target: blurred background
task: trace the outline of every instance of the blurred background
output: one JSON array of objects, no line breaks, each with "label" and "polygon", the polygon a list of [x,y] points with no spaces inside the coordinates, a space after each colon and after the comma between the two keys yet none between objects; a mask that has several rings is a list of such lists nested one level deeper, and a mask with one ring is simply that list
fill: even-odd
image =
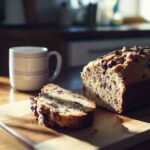
[{"label": "blurred background", "polygon": [[[63,58],[63,63],[62,72],[69,68],[81,66],[98,57],[113,50],[118,49],[124,46],[132,46],[136,45],[145,46],[150,46],[150,12],[149,8],[150,4],[150,0],[41,0],[0,0],[0,75],[8,76],[8,51],[9,47],[26,45],[35,46],[43,46],[48,47],[49,51],[54,50],[60,52]],[[54,62],[50,64],[52,68],[55,68],[55,58],[52,58]]]}]

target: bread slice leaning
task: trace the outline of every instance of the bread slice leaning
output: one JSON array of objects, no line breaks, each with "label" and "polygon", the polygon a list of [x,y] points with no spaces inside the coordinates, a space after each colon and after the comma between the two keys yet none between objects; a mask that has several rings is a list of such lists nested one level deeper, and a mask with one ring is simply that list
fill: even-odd
[{"label": "bread slice leaning", "polygon": [[85,97],[81,95],[65,89],[58,86],[54,84],[48,84],[42,88],[41,92],[38,97],[32,97],[30,98],[31,102],[31,109],[39,123],[46,126],[57,127],[57,126],[61,127],[74,128],[82,128],[91,125],[94,116],[94,112],[96,107],[95,102],[90,100]]}]

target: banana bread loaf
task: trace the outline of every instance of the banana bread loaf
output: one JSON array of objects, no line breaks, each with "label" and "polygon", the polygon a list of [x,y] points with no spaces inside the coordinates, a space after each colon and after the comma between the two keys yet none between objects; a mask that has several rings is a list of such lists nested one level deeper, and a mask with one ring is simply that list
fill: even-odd
[{"label": "banana bread loaf", "polygon": [[62,127],[75,128],[82,128],[91,125],[94,115],[94,113],[96,106],[95,102],[89,100],[85,97],[81,95],[65,89],[53,84],[49,84],[45,86],[44,86],[40,93],[38,97],[32,97],[30,98],[31,102],[31,108],[34,113],[35,116],[39,123],[46,126],[56,127],[58,126]]},{"label": "banana bread loaf", "polygon": [[150,105],[150,48],[136,47],[130,48],[123,47],[121,50],[117,50],[110,53],[91,62],[83,68],[81,76],[83,83],[83,91],[85,96],[96,101],[97,105],[120,114],[120,113],[124,113],[144,106]]}]

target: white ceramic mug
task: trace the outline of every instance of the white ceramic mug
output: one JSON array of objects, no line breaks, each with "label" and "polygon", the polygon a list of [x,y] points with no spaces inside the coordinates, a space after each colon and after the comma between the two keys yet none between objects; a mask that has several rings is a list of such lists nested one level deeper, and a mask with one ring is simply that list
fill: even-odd
[{"label": "white ceramic mug", "polygon": [[[48,52],[48,49],[45,47],[25,46],[22,46],[18,47],[13,47],[9,49],[9,71],[10,83],[12,87],[18,90],[27,91],[32,91],[41,89],[48,81],[52,81],[56,79],[58,76],[60,72],[62,63],[62,58],[60,54],[56,51],[52,51]],[[52,77],[49,78],[49,60],[52,55],[55,55],[57,59],[57,63],[56,68],[54,72]]]}]

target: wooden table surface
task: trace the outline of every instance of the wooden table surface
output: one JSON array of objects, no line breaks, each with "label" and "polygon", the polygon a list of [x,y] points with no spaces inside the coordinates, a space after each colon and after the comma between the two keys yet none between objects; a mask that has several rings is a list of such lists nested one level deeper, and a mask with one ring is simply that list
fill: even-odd
[{"label": "wooden table surface", "polygon": [[[0,105],[6,104],[8,103],[12,103],[16,101],[19,101],[27,99],[32,95],[36,95],[37,93],[38,92],[34,92],[26,93],[17,91],[11,88],[9,83],[9,79],[6,77],[0,77]],[[21,144],[18,140],[7,133],[2,129],[0,127],[0,150],[11,149],[15,150],[24,149],[28,149],[25,145]],[[139,143],[139,144],[131,148],[129,148],[133,150],[142,149],[150,149],[150,140],[146,141],[142,142],[144,143]]]},{"label": "wooden table surface", "polygon": [[38,92],[28,92],[30,93],[21,92],[17,91],[10,87],[9,80],[9,78],[5,77],[0,77],[0,104],[10,103],[11,102],[18,101],[22,99],[27,99],[30,95],[34,95]]},{"label": "wooden table surface", "polygon": [[[16,101],[19,101],[24,100],[29,98],[29,96],[37,94],[37,92],[33,92],[27,93],[17,91],[10,87],[9,80],[9,78],[5,77],[0,77],[0,105],[6,104],[8,103],[12,103]],[[12,149],[10,150],[28,149],[25,145],[21,144],[18,140],[7,133],[2,129],[0,127],[0,150],[5,150]]]}]

